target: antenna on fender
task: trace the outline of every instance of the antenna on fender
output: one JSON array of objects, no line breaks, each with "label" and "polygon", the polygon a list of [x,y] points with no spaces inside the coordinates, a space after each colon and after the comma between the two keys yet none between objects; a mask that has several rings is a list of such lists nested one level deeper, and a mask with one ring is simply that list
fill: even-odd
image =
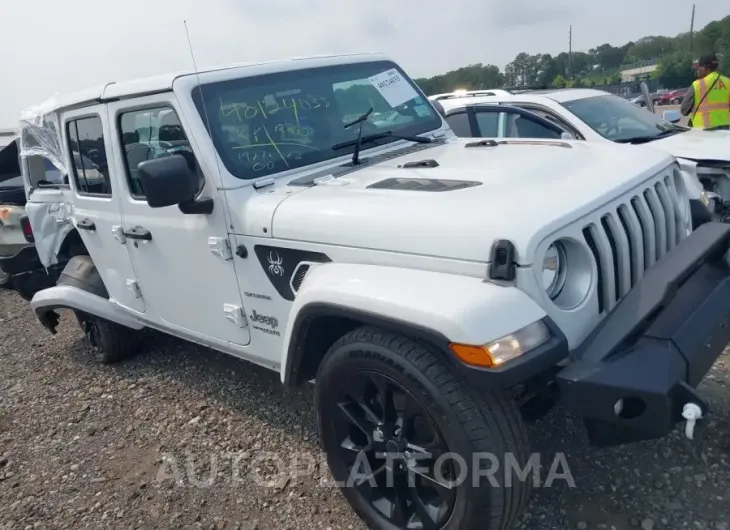
[{"label": "antenna on fender", "polygon": [[193,66],[194,72],[196,76],[201,104],[206,127],[212,144],[213,144],[214,154],[219,179],[219,183],[223,188],[223,183],[217,151],[213,139],[213,134],[206,103],[205,103],[202,85],[193,50],[192,42],[190,36],[188,26],[186,20],[183,20],[185,31]]}]

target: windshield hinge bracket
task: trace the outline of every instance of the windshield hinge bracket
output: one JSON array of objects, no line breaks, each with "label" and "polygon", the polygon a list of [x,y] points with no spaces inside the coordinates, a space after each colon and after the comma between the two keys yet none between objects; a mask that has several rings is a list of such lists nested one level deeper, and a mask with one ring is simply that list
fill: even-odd
[{"label": "windshield hinge bracket", "polygon": [[209,237],[208,242],[209,249],[211,253],[217,256],[222,258],[224,260],[228,260],[232,259],[232,251],[230,243],[228,239],[224,237]]}]

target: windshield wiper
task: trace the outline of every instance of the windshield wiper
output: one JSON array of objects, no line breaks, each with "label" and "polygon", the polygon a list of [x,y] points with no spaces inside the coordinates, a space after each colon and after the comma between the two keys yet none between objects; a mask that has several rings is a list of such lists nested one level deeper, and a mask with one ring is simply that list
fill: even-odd
[{"label": "windshield wiper", "polygon": [[368,111],[353,121],[345,125],[344,128],[347,129],[355,125],[360,125],[357,139],[336,144],[332,148],[334,151],[353,146],[355,146],[352,159],[352,165],[359,165],[359,154],[363,143],[368,143],[385,138],[395,138],[420,143],[431,143],[435,140],[427,137],[394,134],[391,130],[362,136],[362,125],[367,119],[373,111],[372,107]]},{"label": "windshield wiper", "polygon": [[671,128],[654,135],[632,137],[614,140],[614,142],[619,143],[624,143],[639,144],[646,143],[670,136],[681,132],[685,132],[687,129],[675,128]]}]

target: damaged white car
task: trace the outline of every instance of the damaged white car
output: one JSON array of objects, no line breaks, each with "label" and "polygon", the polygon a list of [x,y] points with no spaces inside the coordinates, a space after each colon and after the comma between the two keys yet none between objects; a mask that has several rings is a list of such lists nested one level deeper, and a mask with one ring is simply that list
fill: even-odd
[{"label": "damaged white car", "polygon": [[240,65],[117,83],[51,102],[22,119],[24,168],[44,152],[67,178],[41,185],[28,174],[28,211],[40,258],[46,266],[58,263],[62,248],[68,261],[55,286],[37,292],[30,303],[40,322],[53,333],[59,324],[58,309],[72,309],[100,362],[116,361],[134,352],[139,329],[153,328],[276,370],[287,387],[315,380],[315,401],[321,441],[332,473],[347,500],[371,528],[491,530],[512,528],[525,508],[532,482],[524,479],[531,451],[524,422],[547,412],[560,397],[568,409],[584,419],[593,444],[610,445],[665,436],[681,421],[691,439],[710,410],[697,387],[730,340],[730,224],[707,223],[692,233],[687,189],[675,159],[660,150],[628,150],[617,145],[558,140],[459,140],[406,73],[387,56],[363,53]]}]

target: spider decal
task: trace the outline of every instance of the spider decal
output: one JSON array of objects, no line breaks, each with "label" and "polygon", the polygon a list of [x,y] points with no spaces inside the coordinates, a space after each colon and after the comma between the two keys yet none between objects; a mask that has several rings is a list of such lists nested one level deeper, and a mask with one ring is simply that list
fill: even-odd
[{"label": "spider decal", "polygon": [[268,270],[270,274],[278,276],[283,276],[285,271],[282,265],[283,260],[276,251],[269,251],[268,261],[269,265]]}]

